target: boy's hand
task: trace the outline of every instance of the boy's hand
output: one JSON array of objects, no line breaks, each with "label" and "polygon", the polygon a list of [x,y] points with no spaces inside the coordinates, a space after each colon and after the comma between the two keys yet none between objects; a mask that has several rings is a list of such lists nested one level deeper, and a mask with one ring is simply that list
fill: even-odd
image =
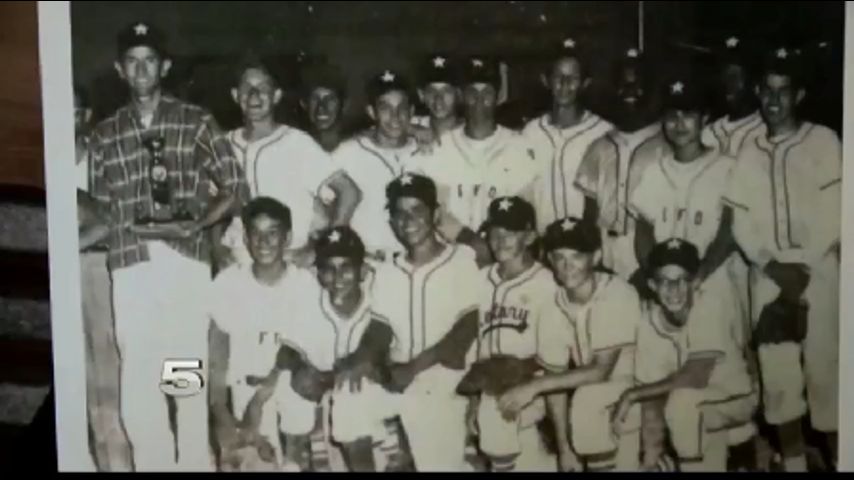
[{"label": "boy's hand", "polygon": [[393,392],[402,393],[413,381],[417,373],[414,365],[410,363],[393,364],[390,369],[390,376],[389,389]]}]

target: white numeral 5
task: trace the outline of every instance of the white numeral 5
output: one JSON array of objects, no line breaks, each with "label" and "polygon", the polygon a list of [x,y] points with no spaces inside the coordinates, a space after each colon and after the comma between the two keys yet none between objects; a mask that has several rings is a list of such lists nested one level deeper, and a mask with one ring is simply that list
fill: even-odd
[{"label": "white numeral 5", "polygon": [[165,359],[163,365],[160,386],[161,391],[170,396],[182,397],[191,396],[199,394],[204,386],[204,379],[201,373],[202,367],[202,361],[199,359]]}]

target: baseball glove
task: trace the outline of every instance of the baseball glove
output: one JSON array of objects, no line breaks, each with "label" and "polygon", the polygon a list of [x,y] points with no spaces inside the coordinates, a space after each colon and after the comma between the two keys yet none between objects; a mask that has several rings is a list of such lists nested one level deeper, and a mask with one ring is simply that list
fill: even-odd
[{"label": "baseball glove", "polygon": [[805,338],[807,330],[807,322],[808,306],[803,303],[794,303],[779,297],[773,301],[765,305],[760,314],[754,334],[754,340],[757,345],[768,344],[776,344],[790,342],[800,343]]},{"label": "baseball glove", "polygon": [[532,361],[506,355],[502,355],[475,362],[456,388],[459,395],[475,395],[479,393],[484,393],[492,395],[500,395],[513,387],[526,382],[533,377],[536,370]]}]

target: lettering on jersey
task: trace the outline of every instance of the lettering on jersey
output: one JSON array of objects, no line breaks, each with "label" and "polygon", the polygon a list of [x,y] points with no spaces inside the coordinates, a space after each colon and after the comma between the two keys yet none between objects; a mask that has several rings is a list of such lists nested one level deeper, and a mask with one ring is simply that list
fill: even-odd
[{"label": "lettering on jersey", "polygon": [[696,225],[700,225],[702,224],[703,216],[702,212],[699,211],[695,213],[694,224]]},{"label": "lettering on jersey", "polygon": [[[682,221],[688,214],[688,209],[683,208],[676,209],[675,221],[678,222]],[[703,212],[698,211],[694,213],[693,221],[694,225],[702,225],[703,221]],[[662,222],[667,222],[669,208],[665,207],[662,210],[662,214],[661,218]]]},{"label": "lettering on jersey", "polygon": [[263,331],[259,333],[258,342],[259,345],[263,344],[267,341],[271,341],[276,344],[280,343],[280,336],[278,332],[271,332]]},{"label": "lettering on jersey", "polygon": [[497,304],[493,304],[490,310],[486,312],[481,326],[482,332],[481,336],[486,336],[490,331],[505,328],[512,329],[521,334],[526,331],[529,325],[527,320],[530,312],[530,309],[513,306],[506,306]]},{"label": "lettering on jersey", "polygon": [[[458,197],[461,198],[468,196],[468,192],[471,192],[471,196],[476,197],[481,191],[484,186],[480,184],[474,185],[470,185],[458,184]],[[490,186],[488,192],[487,191],[488,198],[493,199],[497,197],[498,193],[498,189],[494,186]]]}]

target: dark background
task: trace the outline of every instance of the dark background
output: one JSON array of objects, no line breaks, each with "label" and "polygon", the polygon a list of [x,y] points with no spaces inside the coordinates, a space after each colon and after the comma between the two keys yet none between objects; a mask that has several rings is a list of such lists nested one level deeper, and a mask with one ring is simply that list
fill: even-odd
[{"label": "dark background", "polygon": [[[360,116],[365,78],[387,67],[412,74],[416,58],[436,50],[462,55],[478,53],[507,60],[511,68],[511,103],[535,107],[541,93],[537,81],[536,54],[566,36],[572,36],[588,49],[594,82],[590,97],[595,101],[608,90],[606,81],[618,54],[638,42],[639,3],[644,10],[644,52],[657,75],[690,55],[706,77],[713,64],[707,48],[720,46],[723,39],[735,34],[758,50],[783,43],[804,50],[812,89],[804,112],[812,119],[839,129],[841,124],[842,68],[844,2],[649,2],[450,2],[428,1],[398,2],[246,2],[72,2],[73,61],[75,81],[96,94],[92,96],[97,116],[108,114],[124,101],[124,90],[112,70],[117,30],[137,20],[152,22],[166,32],[175,65],[168,85],[175,93],[210,108],[225,127],[232,128],[239,122],[239,113],[228,97],[231,75],[228,67],[238,55],[250,49],[273,59],[284,85],[294,87],[296,77],[295,58],[299,50],[334,63],[346,72],[351,99],[349,118]],[[295,121],[294,88],[281,107],[281,121]]]}]

